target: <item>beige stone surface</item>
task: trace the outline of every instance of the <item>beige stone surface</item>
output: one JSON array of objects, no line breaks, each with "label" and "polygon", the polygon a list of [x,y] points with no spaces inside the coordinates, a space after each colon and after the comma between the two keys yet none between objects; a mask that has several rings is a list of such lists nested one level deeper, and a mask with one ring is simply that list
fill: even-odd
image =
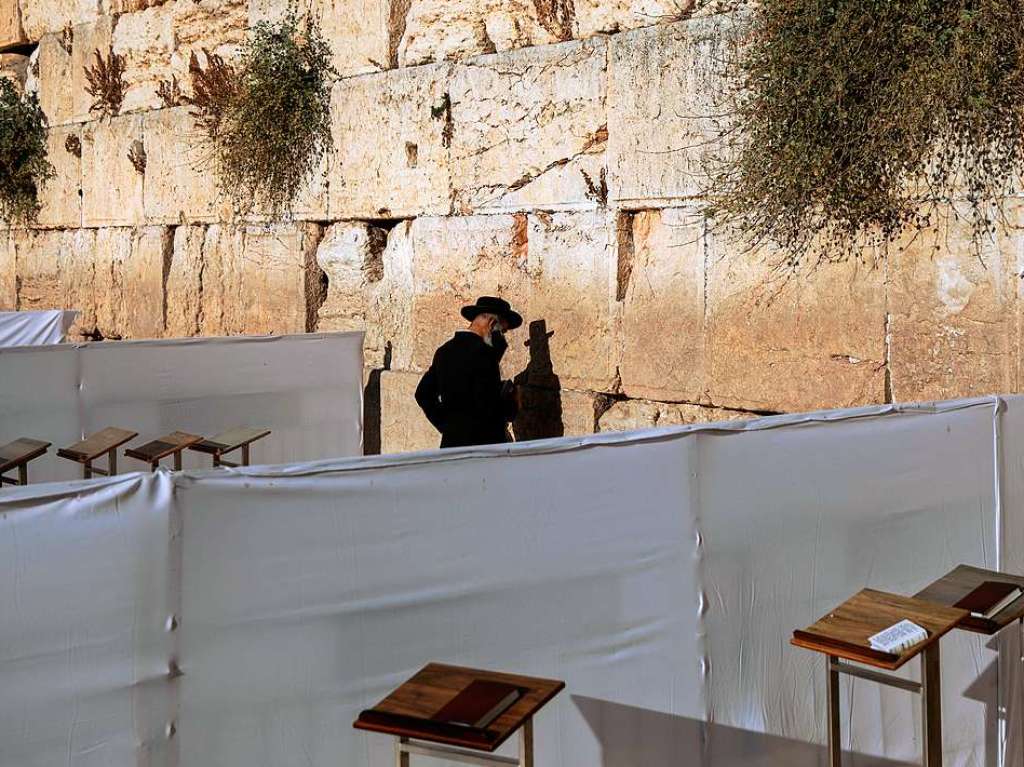
[{"label": "beige stone surface", "polygon": [[687,18],[694,9],[695,0],[573,0],[576,36],[584,38],[600,33],[611,34],[654,25],[673,23]]},{"label": "beige stone surface", "polygon": [[41,107],[47,117],[50,126],[57,126],[71,122],[74,115],[74,89],[72,85],[72,58],[70,49],[65,49],[63,40],[60,35],[49,34],[41,39],[37,51],[38,75],[34,79]]},{"label": "beige stone surface", "polygon": [[202,305],[204,268],[203,249],[206,232],[206,227],[182,225],[174,228],[172,250],[165,286],[166,321],[164,331],[165,337],[186,337],[199,335],[201,327],[200,313]]},{"label": "beige stone surface", "polygon": [[[96,54],[97,50],[107,61],[111,54],[114,27],[116,20],[110,16],[101,16],[93,21],[75,26],[72,31],[73,37],[71,60],[70,82],[58,83],[56,87],[70,88],[72,109],[70,121],[83,122],[91,120],[99,116],[92,108],[97,99],[86,91],[88,82],[85,69],[97,66]],[[49,73],[44,68],[40,74],[45,81]]]},{"label": "beige stone surface", "polygon": [[7,53],[0,53],[0,76],[9,80],[14,83],[15,87],[19,93],[24,92],[29,62],[29,57],[21,54]]},{"label": "beige stone surface", "polygon": [[717,408],[686,404],[677,404],[639,400],[625,400],[615,402],[602,413],[598,421],[599,432],[617,432],[653,428],[746,419],[752,417],[747,414]]},{"label": "beige stone surface", "polygon": [[136,228],[101,228],[96,235],[95,264],[95,285],[97,304],[97,328],[104,337],[130,339],[163,337],[164,332],[164,276],[170,264],[173,247],[173,233],[169,227],[144,227]]},{"label": "beige stone surface", "polygon": [[[404,67],[445,60],[451,60],[568,40],[572,35],[571,12],[558,14],[539,13],[537,8],[545,8],[547,4],[529,0],[411,0],[398,53],[398,63]],[[562,2],[551,5],[571,7],[571,3]]]},{"label": "beige stone surface", "polygon": [[47,33],[59,33],[67,27],[93,22],[102,14],[102,3],[98,0],[21,0],[21,17],[24,33],[30,41],[39,41]]},{"label": "beige stone surface", "polygon": [[622,217],[619,244],[618,294],[622,303],[622,357],[620,367],[623,391],[629,397],[698,403],[704,400],[705,378],[705,344],[704,311],[705,307],[703,219],[695,209],[684,209],[646,211]]},{"label": "beige stone surface", "polygon": [[596,396],[592,393],[560,389],[547,389],[527,384],[521,387],[521,408],[511,428],[514,438],[518,442],[567,436],[578,436],[595,433]]},{"label": "beige stone surface", "polygon": [[380,377],[381,415],[381,453],[385,454],[433,449],[440,445],[440,435],[428,421],[417,404],[413,396],[421,374],[384,370]]},{"label": "beige stone surface", "polygon": [[595,195],[588,190],[587,178],[599,189],[608,135],[606,106],[606,43],[602,39],[551,46],[481,57],[455,67],[450,89],[452,122],[451,159],[453,194],[456,211],[463,213],[519,210],[532,208],[559,209],[597,206]]},{"label": "beige stone surface", "polygon": [[144,175],[138,171],[129,158],[129,153],[134,141],[143,141],[143,118],[138,115],[128,115],[105,120],[92,122],[85,126],[82,136],[82,167],[83,217],[84,225],[90,227],[129,226],[143,223],[144,207],[143,201]]},{"label": "beige stone surface", "polygon": [[321,236],[321,228],[314,224],[280,224],[271,226],[251,225],[236,227],[213,225],[207,229],[203,250],[204,269],[202,287],[201,335],[278,334],[305,332],[310,321],[309,312],[315,309],[312,292],[319,284],[319,271],[315,263],[316,248]]},{"label": "beige stone surface", "polygon": [[528,267],[531,283],[528,323],[544,323],[544,331],[530,327],[531,354],[535,353],[534,346],[545,347],[550,356],[554,373],[564,388],[614,392],[617,386],[614,321],[613,309],[616,285],[616,231],[614,215],[604,211],[576,213],[534,214],[529,217],[528,242]]},{"label": "beige stone surface", "polygon": [[[1024,237],[1020,230],[1000,233],[996,239],[984,242],[980,251],[976,250],[968,228],[962,221],[943,218],[932,229],[889,249],[890,365],[893,401],[930,400],[1016,391],[1019,332],[1017,319],[1021,272],[1020,253],[1024,252]],[[1014,205],[1011,215],[1021,222],[1021,207]]]},{"label": "beige stone surface", "polygon": [[24,44],[28,41],[22,25],[20,0],[0,0],[0,50],[7,48]]},{"label": "beige stone surface", "polygon": [[715,149],[712,139],[718,131],[713,116],[723,111],[719,95],[726,90],[718,69],[726,54],[724,39],[732,23],[725,17],[712,17],[643,29],[610,37],[608,102],[609,112],[608,186],[610,199],[626,205],[648,207],[677,204],[700,194],[706,186],[702,172],[707,154]]},{"label": "beige stone surface", "polygon": [[339,223],[328,227],[318,247],[316,255],[317,263],[328,279],[327,295],[318,312],[317,331],[337,331],[366,330],[372,289],[383,278],[383,252],[387,239],[387,231],[362,223]]},{"label": "beige stone surface", "polygon": [[17,307],[17,275],[15,253],[11,234],[5,230],[0,230],[0,311],[14,311]]},{"label": "beige stone surface", "polygon": [[81,148],[82,128],[77,125],[68,125],[49,129],[47,151],[48,159],[55,172],[54,176],[43,184],[39,193],[41,208],[37,223],[39,227],[56,228],[75,228],[82,226],[82,199],[81,195],[82,173],[82,158],[68,149],[69,144],[74,150],[75,142]]},{"label": "beige stone surface", "polygon": [[10,243],[17,264],[18,294],[18,310],[50,309],[77,309],[80,313],[75,325],[70,330],[69,335],[73,337],[91,332],[96,326],[95,256],[96,234],[94,230],[79,229],[74,231],[36,231],[12,230]]},{"label": "beige stone surface", "polygon": [[779,263],[779,254],[764,250],[752,250],[721,233],[707,235],[707,388],[710,404],[759,411],[800,411],[883,402],[885,391],[885,267],[871,254],[858,254],[844,262],[800,268],[795,274]]},{"label": "beige stone surface", "polygon": [[330,218],[398,218],[448,213],[450,202],[445,97],[450,67],[439,65],[395,71],[343,80],[336,84],[332,94],[332,130],[336,152],[330,170],[329,195]]}]

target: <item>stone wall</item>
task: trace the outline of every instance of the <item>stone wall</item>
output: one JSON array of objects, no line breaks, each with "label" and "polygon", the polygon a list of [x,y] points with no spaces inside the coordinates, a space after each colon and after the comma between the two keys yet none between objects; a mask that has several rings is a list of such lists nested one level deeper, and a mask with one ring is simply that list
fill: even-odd
[{"label": "stone wall", "polygon": [[[770,252],[739,247],[710,229],[700,210],[698,172],[722,29],[732,18],[686,0],[306,0],[304,7],[320,15],[342,76],[332,93],[334,152],[306,189],[290,221],[235,220],[217,189],[191,116],[184,107],[165,108],[156,94],[161,81],[175,78],[185,86],[191,53],[233,56],[251,23],[281,15],[283,0],[0,0],[0,72],[38,93],[51,125],[50,154],[57,176],[44,190],[42,215],[33,230],[0,230],[0,308],[74,307],[82,311],[77,337],[117,338],[366,329],[368,444],[389,451],[430,447],[438,440],[411,398],[436,346],[460,325],[457,308],[481,294],[501,294],[523,312],[529,323],[513,335],[505,372],[523,385],[526,408],[514,427],[518,439],[742,417],[762,413],[1011,391],[1020,389],[1021,237],[1006,232],[979,257],[956,226],[944,226],[904,244],[782,277]],[[124,55],[128,88],[120,116],[99,121],[91,115],[83,70],[98,50]]]}]

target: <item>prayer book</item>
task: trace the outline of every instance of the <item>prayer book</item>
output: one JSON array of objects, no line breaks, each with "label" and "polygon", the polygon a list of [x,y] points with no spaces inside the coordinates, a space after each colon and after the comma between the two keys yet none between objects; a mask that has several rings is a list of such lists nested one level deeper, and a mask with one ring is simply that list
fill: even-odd
[{"label": "prayer book", "polygon": [[889,653],[899,653],[910,647],[926,640],[928,635],[925,629],[908,620],[903,620],[868,638],[870,645],[874,650]]},{"label": "prayer book", "polygon": [[521,695],[521,691],[518,687],[500,682],[478,679],[468,685],[432,717],[433,721],[478,729],[485,729],[517,700]]},{"label": "prayer book", "polygon": [[994,581],[985,581],[954,605],[959,608],[969,610],[973,617],[987,620],[992,618],[1021,596],[1024,592],[1020,587],[1013,583]]}]

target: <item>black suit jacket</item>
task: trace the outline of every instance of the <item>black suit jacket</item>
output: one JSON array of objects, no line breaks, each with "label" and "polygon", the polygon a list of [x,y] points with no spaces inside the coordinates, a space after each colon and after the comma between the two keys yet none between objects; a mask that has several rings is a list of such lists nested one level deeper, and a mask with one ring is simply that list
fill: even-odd
[{"label": "black suit jacket", "polygon": [[517,410],[512,397],[503,397],[499,365],[500,355],[474,332],[460,331],[437,350],[430,367],[420,380],[415,394],[416,400],[428,419],[441,434],[441,448],[502,443],[507,441],[506,424],[514,419]]}]

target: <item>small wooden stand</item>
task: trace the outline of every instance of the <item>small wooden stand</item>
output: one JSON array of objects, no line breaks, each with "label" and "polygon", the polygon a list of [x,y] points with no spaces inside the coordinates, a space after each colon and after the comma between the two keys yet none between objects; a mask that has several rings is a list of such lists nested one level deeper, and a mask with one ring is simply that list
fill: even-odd
[{"label": "small wooden stand", "polygon": [[[915,595],[917,599],[951,607],[966,596],[985,581],[1000,581],[1018,584],[1024,591],[1024,577],[1012,575],[965,565],[960,565]],[[969,614],[958,624],[956,628],[992,636],[1014,621],[1021,620],[1024,615],[1024,594],[989,620],[974,617]]]},{"label": "small wooden stand", "polygon": [[[213,467],[221,466],[234,467],[250,465],[250,447],[251,443],[270,434],[270,430],[259,428],[248,428],[244,427],[229,430],[221,433],[209,439],[205,439],[189,446],[193,450],[213,455]],[[241,448],[242,457],[240,463],[234,463],[223,460],[223,455],[231,452]]]},{"label": "small wooden stand", "polygon": [[160,460],[173,454],[173,465],[175,471],[180,471],[182,467],[182,452],[186,448],[203,440],[201,436],[176,431],[138,447],[126,449],[125,455],[148,463],[153,471],[157,470]]},{"label": "small wooden stand", "polygon": [[[0,488],[4,484],[19,485],[23,486],[28,484],[28,462],[46,453],[51,443],[28,438],[20,438],[12,442],[0,447]],[[18,479],[3,476],[7,471],[18,470]]]},{"label": "small wooden stand", "polygon": [[[117,464],[116,449],[137,436],[137,432],[130,431],[112,427],[108,427],[88,437],[84,440],[57,451],[58,456],[74,461],[83,465],[83,475],[86,479],[90,478],[95,474],[107,476],[114,476],[117,472]],[[107,454],[108,466],[106,470],[91,466],[93,461],[103,456]]]},{"label": "small wooden stand", "polygon": [[[411,755],[415,754],[487,767],[534,767],[532,717],[566,686],[561,681],[523,676],[431,663],[426,666],[377,705],[354,722],[354,728],[395,735],[395,767],[409,767]],[[526,691],[484,731],[434,722],[431,718],[470,683],[477,679],[507,683],[521,688]],[[519,754],[517,758],[500,756],[493,753],[518,730],[520,734]]]},{"label": "small wooden stand", "polygon": [[[794,631],[791,644],[825,654],[827,661],[828,740],[831,767],[841,767],[841,735],[839,701],[839,673],[847,674],[922,695],[924,767],[940,767],[942,759],[939,639],[969,615],[967,611],[865,588],[807,629]],[[868,638],[904,619],[912,621],[928,632],[928,639],[897,654],[879,653],[870,647]],[[895,670],[920,654],[922,661],[921,683],[863,668],[842,661],[853,661],[882,669]]]}]

